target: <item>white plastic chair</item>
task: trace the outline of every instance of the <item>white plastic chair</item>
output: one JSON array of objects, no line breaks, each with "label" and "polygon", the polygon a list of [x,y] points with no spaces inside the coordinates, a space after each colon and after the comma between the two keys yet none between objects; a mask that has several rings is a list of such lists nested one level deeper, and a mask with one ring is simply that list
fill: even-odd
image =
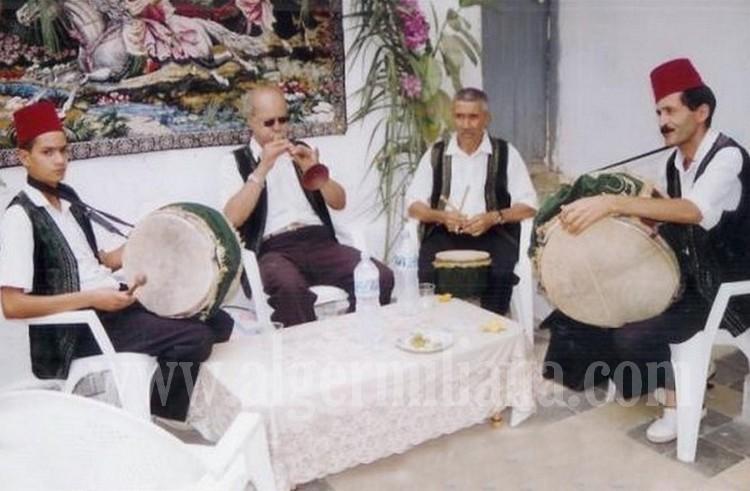
[{"label": "white plastic chair", "polygon": [[111,371],[113,381],[121,406],[133,415],[145,419],[150,419],[150,394],[151,380],[158,365],[155,357],[145,354],[126,352],[116,352],[99,319],[94,310],[69,311],[40,317],[9,321],[14,324],[22,324],[33,330],[36,326],[83,324],[87,324],[103,354],[74,359],[71,365],[67,379],[61,382],[34,378],[15,384],[12,388],[52,388],[56,386],[65,392],[72,393],[80,381],[90,374],[105,371]]},{"label": "white plastic chair", "polygon": [[[736,337],[719,327],[724,316],[730,297],[750,294],[750,281],[739,281],[722,284],[716,296],[704,329],[683,343],[670,345],[672,363],[675,376],[675,386],[677,401],[677,423],[678,427],[677,450],[677,458],[684,462],[694,462],[702,410],[706,387],[706,379],[713,345],[733,345],[739,348],[750,361],[750,329]],[[743,390],[743,402],[741,418],[750,424],[750,374],[745,378]]]},{"label": "white plastic chair", "polygon": [[0,472],[4,489],[71,490],[135,489],[142,490],[244,490],[251,481],[259,491],[273,491],[275,486],[264,427],[260,415],[242,412],[215,446],[187,445],[168,432],[115,407],[93,400],[51,391],[27,390],[0,393]]},{"label": "white plastic chair", "polygon": [[528,250],[530,243],[533,222],[533,218],[529,218],[521,221],[521,227],[519,245],[519,258],[514,270],[514,272],[519,279],[518,284],[514,287],[511,299],[511,317],[519,323],[525,331],[528,340],[533,346],[534,338],[534,307],[533,305],[535,280],[533,274],[531,261],[528,255]]}]

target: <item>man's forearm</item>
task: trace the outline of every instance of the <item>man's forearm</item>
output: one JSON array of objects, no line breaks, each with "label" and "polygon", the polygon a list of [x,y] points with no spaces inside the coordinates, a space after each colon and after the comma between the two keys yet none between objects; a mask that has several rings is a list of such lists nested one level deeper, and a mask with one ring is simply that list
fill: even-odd
[{"label": "man's forearm", "polygon": [[4,287],[1,289],[3,311],[6,318],[11,319],[20,319],[43,316],[67,311],[83,309],[90,307],[92,303],[87,292],[76,292],[54,295],[35,295],[24,293],[19,289]]},{"label": "man's forearm", "polygon": [[239,191],[228,200],[224,208],[224,213],[234,227],[240,227],[248,218],[255,208],[259,199],[262,189],[261,185],[253,180],[249,179]]},{"label": "man's forearm", "polygon": [[694,203],[686,199],[672,198],[648,198],[621,196],[611,196],[611,205],[613,214],[633,216],[649,219],[661,222],[666,222],[690,224],[699,224],[703,218],[701,211]]},{"label": "man's forearm", "polygon": [[414,218],[423,223],[435,223],[442,224],[444,221],[444,211],[433,209],[425,203],[419,202],[414,202],[409,206],[408,211],[410,217]]},{"label": "man's forearm", "polygon": [[528,218],[534,217],[536,210],[528,205],[521,203],[516,203],[510,207],[501,210],[502,219],[503,223],[513,223],[520,222]]},{"label": "man's forearm", "polygon": [[332,179],[328,179],[320,190],[327,205],[334,210],[340,210],[346,207],[346,193],[342,186]]}]

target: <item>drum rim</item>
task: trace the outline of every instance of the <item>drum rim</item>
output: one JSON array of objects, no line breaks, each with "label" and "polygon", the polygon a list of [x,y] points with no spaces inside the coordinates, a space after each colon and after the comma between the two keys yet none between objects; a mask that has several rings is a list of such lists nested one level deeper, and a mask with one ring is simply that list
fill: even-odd
[{"label": "drum rim", "polygon": [[[491,260],[491,256],[489,252],[481,250],[475,249],[445,249],[447,250],[440,251],[436,253],[434,259],[435,261],[460,263],[465,262],[473,262]],[[462,260],[441,258],[441,255],[444,256],[451,253],[459,253],[461,252],[466,252],[477,253],[477,256],[481,256],[475,258]]]}]

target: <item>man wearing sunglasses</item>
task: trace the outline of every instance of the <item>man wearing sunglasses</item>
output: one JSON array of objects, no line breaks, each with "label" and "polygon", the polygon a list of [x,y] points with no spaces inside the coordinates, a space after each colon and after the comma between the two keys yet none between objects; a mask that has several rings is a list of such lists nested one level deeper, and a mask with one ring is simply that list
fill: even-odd
[{"label": "man wearing sunglasses", "polygon": [[[344,209],[346,202],[345,190],[334,180],[327,177],[318,190],[308,190],[302,187],[302,175],[319,162],[319,151],[302,142],[289,139],[288,108],[282,92],[276,86],[260,86],[244,96],[240,104],[253,135],[250,143],[234,151],[222,164],[222,190],[225,200],[224,213],[239,231],[246,247],[257,254],[263,284],[274,312],[272,319],[288,326],[316,320],[313,307],[316,297],[308,288],[314,284],[333,285],[346,290],[353,305],[353,271],[359,259],[359,251],[337,243],[329,211]],[[380,304],[388,303],[393,285],[393,274],[385,265],[375,261],[380,273]]]}]

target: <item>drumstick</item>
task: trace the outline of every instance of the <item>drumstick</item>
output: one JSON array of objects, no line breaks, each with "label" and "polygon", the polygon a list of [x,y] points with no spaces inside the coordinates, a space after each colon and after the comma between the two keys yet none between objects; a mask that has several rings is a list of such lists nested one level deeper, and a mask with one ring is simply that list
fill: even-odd
[{"label": "drumstick", "polygon": [[147,282],[147,277],[142,274],[138,274],[134,276],[133,284],[127,289],[127,294],[132,296],[138,288],[146,284]]},{"label": "drumstick", "polygon": [[440,200],[447,206],[453,209],[453,211],[458,211],[460,214],[460,209],[453,204],[445,195],[440,195]]},{"label": "drumstick", "polygon": [[463,209],[470,190],[470,186],[468,184],[467,187],[466,187],[460,203],[460,206],[458,210],[459,213],[463,213]]}]

